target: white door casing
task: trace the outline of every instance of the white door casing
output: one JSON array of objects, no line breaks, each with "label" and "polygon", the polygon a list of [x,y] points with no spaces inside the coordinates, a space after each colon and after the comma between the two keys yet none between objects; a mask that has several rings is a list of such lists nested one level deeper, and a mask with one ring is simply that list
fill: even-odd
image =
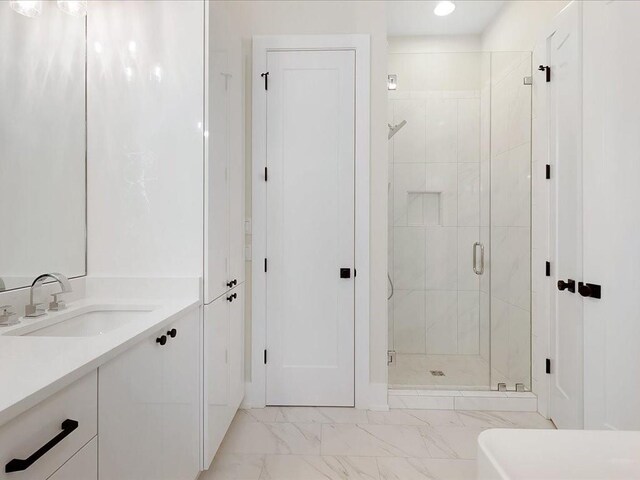
[{"label": "white door casing", "polygon": [[584,237],[584,282],[602,285],[601,299],[584,297],[585,369],[585,428],[640,430],[640,294],[640,216],[637,211],[640,200],[640,97],[637,92],[640,67],[638,59],[640,3],[623,1],[584,2]]},{"label": "white door casing", "polygon": [[[267,63],[269,88],[267,94],[267,166],[269,175],[267,185],[267,249],[268,269],[266,273],[267,301],[267,405],[305,405],[354,406],[354,279],[352,274],[354,261],[354,117],[355,55],[353,51],[289,51],[267,53]],[[350,278],[340,278],[340,267],[349,268]]]},{"label": "white door casing", "polygon": [[[253,37],[253,140],[252,345],[252,377],[245,404],[257,407],[269,404],[355,405],[366,409],[369,399],[369,167],[369,38],[365,35]],[[278,177],[277,163],[271,164],[271,146],[267,149],[267,139],[274,140],[268,106],[272,103],[278,75],[272,71],[283,58],[297,59],[304,66],[288,75],[285,98],[299,98],[288,105],[289,113],[296,113],[297,121],[287,120],[281,125],[297,133],[283,143],[299,150],[285,150],[284,159],[285,175]],[[345,201],[332,196],[344,193],[345,178],[339,179],[328,165],[311,161],[330,151],[323,142],[336,142],[351,143],[350,174],[351,178],[350,209],[343,206]],[[349,126],[325,120],[336,115],[335,108],[344,104],[329,94],[332,87],[335,94],[352,97]],[[280,214],[271,211],[271,205],[276,199],[276,180],[288,191],[301,196],[301,205],[284,201]],[[281,244],[275,250],[269,223],[284,213],[286,234],[280,236]],[[286,293],[272,306],[269,295],[285,285],[291,285],[295,291]],[[299,261],[277,267],[278,248]],[[332,216],[336,227],[340,221],[343,227],[334,231],[350,230],[350,234],[334,237],[329,235]],[[324,312],[348,312],[351,317],[339,314],[330,321],[317,322]],[[335,88],[342,83],[345,67],[352,77],[350,87]],[[350,269],[351,279],[340,279],[340,267]],[[269,90],[265,91],[261,73],[269,71]],[[303,182],[288,182],[291,178],[307,176],[306,182],[317,182],[305,186]],[[304,153],[303,162],[291,163],[290,157]],[[334,149],[329,157],[336,167],[335,159],[341,156]],[[280,317],[267,314],[284,309],[288,313]],[[263,351],[268,348],[268,366],[263,363]],[[267,379],[274,388],[267,398]],[[268,272],[264,272],[263,259],[268,257]],[[269,166],[269,181],[265,182],[265,166]],[[312,295],[304,285],[313,287],[318,295]],[[334,248],[333,258],[320,262],[322,256],[330,256]],[[320,66],[312,83],[313,71],[306,71]],[[282,387],[294,387],[288,390],[278,390],[278,381]],[[313,115],[305,118],[310,109],[316,109]],[[334,298],[321,299],[323,292]],[[301,102],[307,102],[306,110],[301,109]],[[337,59],[337,68],[329,64]],[[315,335],[315,344],[308,340]],[[324,348],[333,342],[332,349]],[[317,76],[323,77],[321,86]]]},{"label": "white door casing", "polygon": [[[582,300],[577,291],[577,282],[582,279],[582,139],[581,122],[582,118],[581,9],[580,2],[574,2],[557,16],[546,40],[547,64],[551,70],[551,82],[546,84],[548,89],[549,125],[549,163],[551,167],[550,209],[551,257],[551,307],[550,352],[551,356],[550,415],[559,428],[583,428],[583,347]],[[561,291],[556,286],[559,281],[566,282],[575,281],[575,292],[571,292],[569,287]],[[544,74],[540,74],[537,81],[544,81]]]}]

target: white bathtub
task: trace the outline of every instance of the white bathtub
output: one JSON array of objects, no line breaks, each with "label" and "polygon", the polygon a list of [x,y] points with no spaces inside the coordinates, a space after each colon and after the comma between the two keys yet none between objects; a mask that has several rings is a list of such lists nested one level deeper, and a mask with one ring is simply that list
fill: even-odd
[{"label": "white bathtub", "polygon": [[603,479],[611,480],[618,479],[640,479],[640,432],[618,431],[550,430],[493,429],[482,432],[478,438],[478,480],[510,479],[527,479],[531,480],[554,479],[570,480]]}]

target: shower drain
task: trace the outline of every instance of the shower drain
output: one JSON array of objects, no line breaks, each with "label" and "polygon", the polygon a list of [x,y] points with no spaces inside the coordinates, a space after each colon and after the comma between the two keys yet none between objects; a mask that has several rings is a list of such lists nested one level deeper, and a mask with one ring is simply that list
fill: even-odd
[{"label": "shower drain", "polygon": [[434,376],[445,376],[444,372],[440,370],[430,370],[431,375]]}]

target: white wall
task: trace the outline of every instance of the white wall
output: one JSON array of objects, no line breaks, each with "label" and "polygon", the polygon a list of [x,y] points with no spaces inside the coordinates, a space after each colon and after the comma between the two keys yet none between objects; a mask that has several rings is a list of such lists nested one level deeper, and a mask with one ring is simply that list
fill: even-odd
[{"label": "white wall", "polygon": [[485,30],[482,35],[482,50],[487,51],[532,51],[534,45],[545,26],[570,1],[560,0],[545,0],[539,1],[520,0],[505,2],[504,6],[495,18]]},{"label": "white wall", "polygon": [[[250,59],[252,35],[296,34],[341,34],[358,33],[371,35],[371,194],[370,217],[371,226],[370,245],[371,292],[370,379],[372,383],[386,384],[387,374],[386,360],[387,340],[386,272],[387,254],[387,206],[386,73],[387,69],[386,48],[386,22],[384,2],[369,1],[357,2],[328,1],[324,2],[252,1],[232,1],[224,3],[231,20],[238,28],[235,33],[241,36],[246,59],[245,122],[246,126],[245,149],[247,160],[247,209],[251,206],[250,192],[251,152],[251,81],[253,77]],[[386,397],[386,385],[383,393]],[[248,289],[247,298],[251,297]],[[249,324],[245,330],[250,331]]]},{"label": "white wall", "polygon": [[401,53],[441,53],[464,52],[477,52],[482,50],[482,40],[480,35],[419,35],[417,36],[396,36],[388,37],[388,54]]},{"label": "white wall", "polygon": [[203,269],[203,107],[204,3],[176,1],[97,2],[90,2],[88,17],[88,274],[96,276],[151,277],[201,277]]}]

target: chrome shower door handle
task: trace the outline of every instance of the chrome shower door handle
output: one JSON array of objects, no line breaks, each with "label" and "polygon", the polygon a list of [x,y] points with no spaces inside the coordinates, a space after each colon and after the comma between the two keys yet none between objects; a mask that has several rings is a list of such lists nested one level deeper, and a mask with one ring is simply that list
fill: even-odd
[{"label": "chrome shower door handle", "polygon": [[[476,275],[482,275],[484,272],[484,245],[478,241],[473,244],[473,270]],[[477,248],[480,247],[480,266],[478,269],[477,252]]]}]

